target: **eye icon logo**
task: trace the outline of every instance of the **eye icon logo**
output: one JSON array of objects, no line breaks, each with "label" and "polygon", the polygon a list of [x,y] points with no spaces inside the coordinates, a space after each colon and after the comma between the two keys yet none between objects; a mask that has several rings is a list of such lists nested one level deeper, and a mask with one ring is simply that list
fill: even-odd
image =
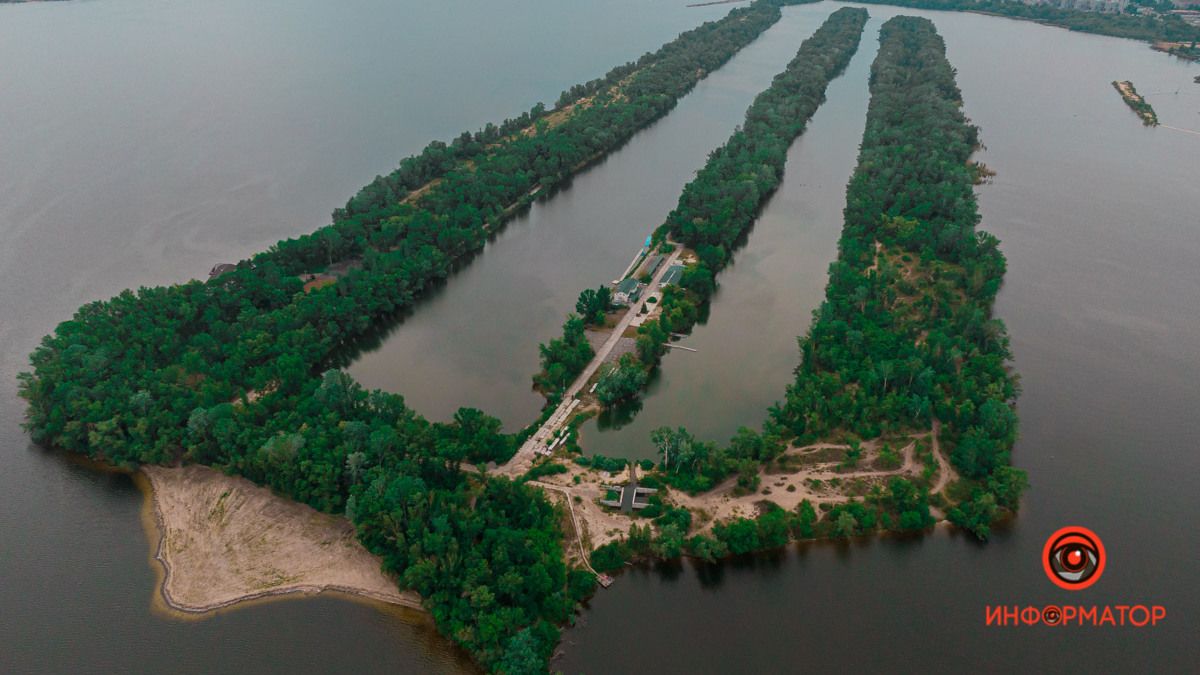
[{"label": "eye icon logo", "polygon": [[1042,560],[1045,571],[1050,580],[1060,587],[1069,590],[1081,590],[1090,586],[1100,579],[1105,567],[1106,559],[1104,547],[1098,536],[1086,527],[1070,526],[1058,530],[1048,538],[1043,551]]}]

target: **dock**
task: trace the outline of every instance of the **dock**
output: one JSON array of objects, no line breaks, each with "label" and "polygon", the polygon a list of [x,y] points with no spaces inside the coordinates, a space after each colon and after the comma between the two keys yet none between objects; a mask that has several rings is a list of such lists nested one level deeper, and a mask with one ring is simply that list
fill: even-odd
[{"label": "dock", "polygon": [[668,342],[663,345],[668,348],[684,350],[691,352],[698,352],[698,349],[693,348],[685,346],[673,344]]}]

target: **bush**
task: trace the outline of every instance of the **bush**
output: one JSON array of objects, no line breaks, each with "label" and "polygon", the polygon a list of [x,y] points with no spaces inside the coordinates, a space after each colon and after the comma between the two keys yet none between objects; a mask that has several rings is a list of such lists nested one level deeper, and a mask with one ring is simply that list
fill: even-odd
[{"label": "bush", "polygon": [[601,572],[610,571],[620,568],[625,565],[629,558],[629,550],[623,541],[612,541],[597,548],[591,553],[590,560],[592,567]]},{"label": "bush", "polygon": [[696,535],[687,540],[685,546],[685,550],[690,554],[698,558],[711,562],[724,557],[729,553],[728,547],[722,541],[703,535]]},{"label": "bush", "polygon": [[561,464],[553,462],[546,462],[530,468],[523,477],[523,480],[535,480],[544,476],[560,474],[568,472],[568,468]]},{"label": "bush", "polygon": [[758,550],[761,546],[758,527],[755,521],[745,518],[739,518],[723,523],[719,523],[713,527],[713,535],[725,545],[732,554],[737,555],[748,553]]},{"label": "bush", "polygon": [[617,365],[610,368],[600,377],[595,388],[595,395],[603,406],[610,407],[618,403],[634,399],[638,396],[648,380],[647,374],[641,363],[631,354],[623,354]]}]

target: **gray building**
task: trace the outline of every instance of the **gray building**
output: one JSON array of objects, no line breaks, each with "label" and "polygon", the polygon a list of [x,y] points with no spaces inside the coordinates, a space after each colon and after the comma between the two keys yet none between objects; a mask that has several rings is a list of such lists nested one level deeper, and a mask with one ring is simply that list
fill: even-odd
[{"label": "gray building", "polygon": [[635,279],[631,277],[625,279],[615,286],[613,293],[613,300],[616,304],[627,305],[637,301],[640,295],[642,285]]}]

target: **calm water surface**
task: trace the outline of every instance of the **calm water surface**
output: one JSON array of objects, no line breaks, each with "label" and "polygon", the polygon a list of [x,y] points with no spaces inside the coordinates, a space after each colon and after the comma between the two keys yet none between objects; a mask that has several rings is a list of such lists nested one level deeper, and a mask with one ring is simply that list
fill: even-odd
[{"label": "calm water surface", "polygon": [[[518,112],[728,9],[688,9],[668,1],[551,2],[144,2],[109,0],[0,8],[0,403],[0,491],[0,672],[202,672],[462,672],[467,664],[420,619],[333,598],[260,604],[196,623],[163,619],[149,611],[154,576],[138,518],[142,498],[127,478],[93,471],[32,447],[22,432],[13,378],[38,339],[79,305],[134,285],[178,282],[317,226],[361,184],[428,142]],[[970,115],[980,124],[996,182],[979,190],[984,226],[1002,238],[1010,269],[996,309],[1009,325],[1024,389],[1017,460],[1035,485],[1015,526],[984,548],[956,535],[814,547],[719,566],[632,570],[594,599],[555,665],[567,672],[792,672],[804,668],[1031,670],[1102,669],[1188,671],[1196,665],[1197,545],[1188,527],[1198,512],[1200,373],[1200,137],[1142,126],[1109,86],[1112,79],[1132,79],[1168,125],[1200,129],[1200,69],[1128,42],[975,15],[929,13],[946,39]],[[580,288],[609,280],[674,204],[681,187],[737,123],[749,102],[836,4],[787,9],[784,20],[696,89],[670,116],[508,227],[476,260],[351,369],[363,382],[402,392],[420,412],[443,419],[458,405],[478,405],[516,427],[534,417],[540,402],[528,390],[538,342],[554,335]],[[646,430],[660,423],[685,424],[707,438],[725,439],[741,424],[756,425],[782,392],[836,247],[841,203],[864,118],[867,70],[881,21],[899,10],[875,6],[862,50],[790,155],[787,178],[722,282],[710,321],[687,342],[701,352],[670,354],[639,418],[619,431],[587,431],[585,444],[619,456],[648,456]],[[984,629],[984,604],[1166,604],[1169,620],[1152,630]],[[1046,582],[1037,558],[1046,534],[1070,522],[1089,525],[1103,537],[1111,560],[1101,583],[1073,597]]]}]

